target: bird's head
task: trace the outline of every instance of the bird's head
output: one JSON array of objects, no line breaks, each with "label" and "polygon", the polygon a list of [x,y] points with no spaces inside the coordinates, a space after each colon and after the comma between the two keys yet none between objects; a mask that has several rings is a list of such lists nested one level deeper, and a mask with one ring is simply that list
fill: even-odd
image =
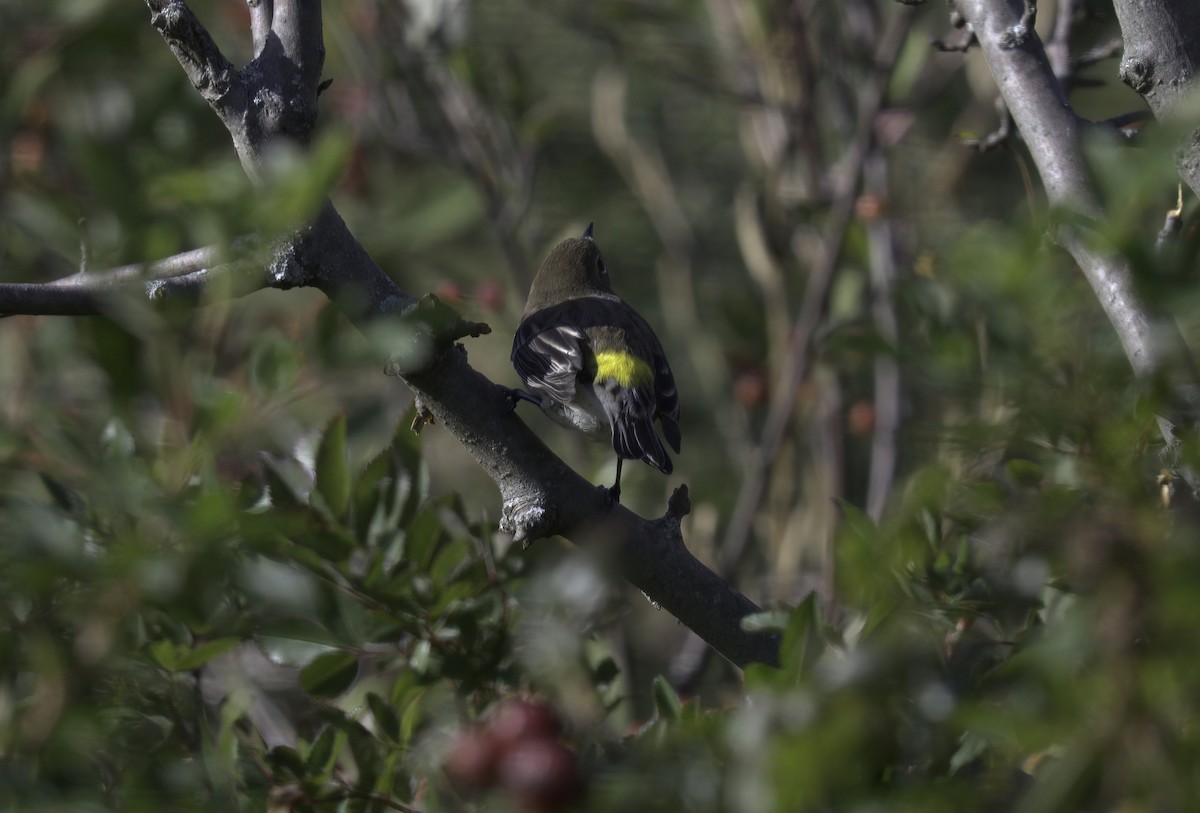
[{"label": "bird's head", "polygon": [[538,270],[531,287],[525,310],[526,314],[577,297],[613,293],[611,282],[599,250],[592,236],[593,227],[590,223],[581,236],[566,239],[553,248]]}]

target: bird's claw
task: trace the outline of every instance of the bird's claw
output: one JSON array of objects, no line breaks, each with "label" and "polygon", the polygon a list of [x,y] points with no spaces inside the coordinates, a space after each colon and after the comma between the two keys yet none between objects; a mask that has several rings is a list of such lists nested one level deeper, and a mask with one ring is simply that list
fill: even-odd
[{"label": "bird's claw", "polygon": [[504,387],[506,399],[510,405],[510,409],[515,410],[519,401],[524,400],[541,407],[541,401],[526,391],[515,388],[510,388]]}]

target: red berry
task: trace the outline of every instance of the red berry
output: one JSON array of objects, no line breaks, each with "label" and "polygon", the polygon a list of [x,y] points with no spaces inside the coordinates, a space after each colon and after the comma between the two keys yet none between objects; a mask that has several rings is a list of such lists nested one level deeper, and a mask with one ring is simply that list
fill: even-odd
[{"label": "red berry", "polygon": [[497,760],[499,752],[494,739],[489,733],[477,725],[462,730],[457,734],[448,752],[443,766],[447,775],[453,782],[471,790],[482,790],[494,785],[497,774]]},{"label": "red berry", "polygon": [[851,434],[858,436],[865,436],[873,433],[875,422],[875,408],[871,402],[863,400],[856,402],[850,407],[847,418],[848,427]]},{"label": "red berry", "polygon": [[763,406],[767,399],[768,393],[768,383],[764,374],[757,370],[747,370],[737,375],[734,384],[734,396],[738,403],[747,410],[754,410]]},{"label": "red berry", "polygon": [[443,280],[437,284],[434,293],[439,299],[449,304],[459,304],[463,299],[463,291],[461,286],[458,282],[450,280]]},{"label": "red berry", "polygon": [[535,738],[554,739],[562,733],[562,724],[556,712],[547,704],[534,700],[509,700],[502,704],[494,714],[488,727],[490,733],[498,748],[505,749],[512,746],[522,740]]},{"label": "red berry", "polygon": [[505,289],[498,281],[485,279],[477,283],[474,292],[474,298],[481,307],[492,312],[499,312],[503,310],[505,305]]},{"label": "red berry", "polygon": [[524,808],[541,813],[560,810],[577,799],[583,788],[576,755],[556,739],[538,737],[522,740],[501,754],[498,768],[501,785],[518,798]]}]

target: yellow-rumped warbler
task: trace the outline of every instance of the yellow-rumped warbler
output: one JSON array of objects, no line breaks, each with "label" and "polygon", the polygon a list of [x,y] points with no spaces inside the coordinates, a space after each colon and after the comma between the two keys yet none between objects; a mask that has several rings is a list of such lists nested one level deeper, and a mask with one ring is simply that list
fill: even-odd
[{"label": "yellow-rumped warbler", "polygon": [[616,481],[609,493],[619,501],[622,460],[639,459],[669,475],[673,467],[653,422],[659,420],[664,438],[677,453],[680,448],[679,401],[674,379],[661,345],[649,324],[614,292],[589,223],[581,237],[564,240],[549,253],[533,280],[522,320],[515,334],[511,360],[529,392],[514,391],[515,395],[538,404],[555,422],[581,431],[596,440],[609,440],[618,457]]}]

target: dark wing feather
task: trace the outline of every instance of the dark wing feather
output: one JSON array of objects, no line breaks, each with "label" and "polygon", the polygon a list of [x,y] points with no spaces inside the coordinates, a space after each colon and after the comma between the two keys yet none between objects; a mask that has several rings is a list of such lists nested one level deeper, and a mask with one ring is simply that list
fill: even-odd
[{"label": "dark wing feather", "polygon": [[519,329],[517,339],[525,339],[519,343],[515,341],[511,361],[527,387],[541,394],[547,394],[559,402],[568,403],[575,399],[577,378],[588,362],[587,337],[582,331],[569,327],[556,327],[543,330],[524,338]]}]

